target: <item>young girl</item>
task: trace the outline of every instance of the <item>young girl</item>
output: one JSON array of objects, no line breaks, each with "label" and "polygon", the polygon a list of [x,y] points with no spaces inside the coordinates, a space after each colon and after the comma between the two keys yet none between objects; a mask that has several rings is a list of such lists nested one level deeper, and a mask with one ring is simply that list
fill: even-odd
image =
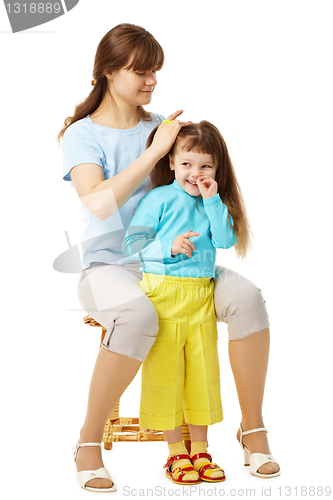
[{"label": "young girl", "polygon": [[[169,456],[166,466],[166,474],[174,482],[180,484],[194,484],[201,481],[224,481],[224,472],[215,464],[211,464],[211,457],[207,452],[207,426],[223,420],[222,412],[217,344],[217,330],[214,303],[214,284],[216,248],[229,248],[236,244],[236,250],[244,255],[249,243],[249,228],[243,202],[225,142],[216,127],[205,120],[197,124],[188,124],[181,129],[174,145],[166,156],[159,161],[150,175],[153,189],[139,201],[122,246],[126,257],[137,255],[141,261],[143,276],[140,286],[153,303],[159,315],[159,330],[157,338],[142,366],[142,386],[140,416],[140,427],[164,431],[169,447]],[[191,433],[191,456],[189,456],[182,440],[181,426],[183,419],[183,411]],[[147,140],[150,145],[154,137],[155,129]]]}]

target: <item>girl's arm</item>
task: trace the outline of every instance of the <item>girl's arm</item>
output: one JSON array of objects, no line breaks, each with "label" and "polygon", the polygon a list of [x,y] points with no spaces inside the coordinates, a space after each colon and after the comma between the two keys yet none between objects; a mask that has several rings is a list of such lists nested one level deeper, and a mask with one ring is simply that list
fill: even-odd
[{"label": "girl's arm", "polygon": [[223,204],[218,193],[214,196],[209,198],[203,199],[205,210],[210,222],[211,239],[212,243],[215,248],[223,248],[225,249],[233,247],[237,241],[237,238],[234,234],[229,224],[228,219],[233,227],[233,221],[231,216],[228,212],[227,206]]},{"label": "girl's arm", "polygon": [[233,228],[233,221],[231,216],[228,212],[226,205],[224,205],[217,191],[217,182],[213,179],[202,174],[199,174],[197,181],[200,192],[202,196],[205,209],[210,222],[211,239],[212,243],[215,248],[222,248],[226,249],[232,247],[237,242],[237,238],[234,234],[230,224]]},{"label": "girl's arm", "polygon": [[138,158],[123,171],[109,179],[105,180],[102,168],[98,165],[90,163],[81,164],[72,168],[70,172],[71,179],[78,195],[82,202],[89,212],[97,218],[103,220],[108,218],[126,203],[144,181],[154,167],[158,160],[165,156],[171,148],[181,127],[180,121],[176,120],[171,124],[162,123],[158,128],[151,146],[142,153]]}]

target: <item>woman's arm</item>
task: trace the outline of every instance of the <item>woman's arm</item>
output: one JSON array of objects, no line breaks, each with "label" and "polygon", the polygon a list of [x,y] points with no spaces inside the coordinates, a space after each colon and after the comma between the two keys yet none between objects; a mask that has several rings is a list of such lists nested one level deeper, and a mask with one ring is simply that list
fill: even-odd
[{"label": "woman's arm", "polygon": [[76,166],[70,171],[71,179],[78,195],[86,209],[95,217],[102,220],[105,220],[123,206],[144,181],[156,164],[160,157],[154,150],[147,149],[143,154],[123,171],[109,179],[104,179],[103,169],[99,165],[93,164],[81,164]]},{"label": "woman's arm", "polygon": [[166,123],[160,124],[156,133],[152,144],[131,164],[123,171],[111,178],[105,180],[102,168],[98,165],[94,164],[81,164],[74,167],[70,170],[71,179],[78,195],[86,209],[98,219],[105,220],[123,206],[144,181],[159,160],[169,152],[182,126],[178,120],[174,120],[172,124]]}]

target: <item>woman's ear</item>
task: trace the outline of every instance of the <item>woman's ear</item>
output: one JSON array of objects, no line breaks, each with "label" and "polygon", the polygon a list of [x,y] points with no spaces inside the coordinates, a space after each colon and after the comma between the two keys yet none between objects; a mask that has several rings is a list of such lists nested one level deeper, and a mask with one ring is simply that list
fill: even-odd
[{"label": "woman's ear", "polygon": [[111,81],[113,78],[113,73],[109,73],[105,71],[104,74],[104,75],[107,79]]},{"label": "woman's ear", "polygon": [[169,154],[169,165],[171,170],[174,170],[174,166],[173,159],[172,155]]}]

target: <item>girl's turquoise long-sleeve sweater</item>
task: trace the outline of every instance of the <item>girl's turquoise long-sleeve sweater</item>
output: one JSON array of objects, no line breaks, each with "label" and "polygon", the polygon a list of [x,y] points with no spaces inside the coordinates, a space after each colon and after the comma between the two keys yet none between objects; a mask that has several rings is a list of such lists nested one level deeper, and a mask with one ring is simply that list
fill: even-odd
[{"label": "girl's turquoise long-sleeve sweater", "polygon": [[[205,199],[193,196],[184,191],[175,180],[172,184],[156,188],[148,192],[139,202],[126,233],[122,246],[124,255],[140,260],[142,265],[141,271],[147,273],[197,278],[204,277],[215,277],[216,248],[231,248],[238,240],[228,222],[233,226],[233,221],[226,207],[218,194],[210,198]],[[173,241],[177,235],[191,231],[200,233],[199,236],[190,238],[194,243],[196,249],[190,257],[182,253],[172,256],[171,251]]]}]

